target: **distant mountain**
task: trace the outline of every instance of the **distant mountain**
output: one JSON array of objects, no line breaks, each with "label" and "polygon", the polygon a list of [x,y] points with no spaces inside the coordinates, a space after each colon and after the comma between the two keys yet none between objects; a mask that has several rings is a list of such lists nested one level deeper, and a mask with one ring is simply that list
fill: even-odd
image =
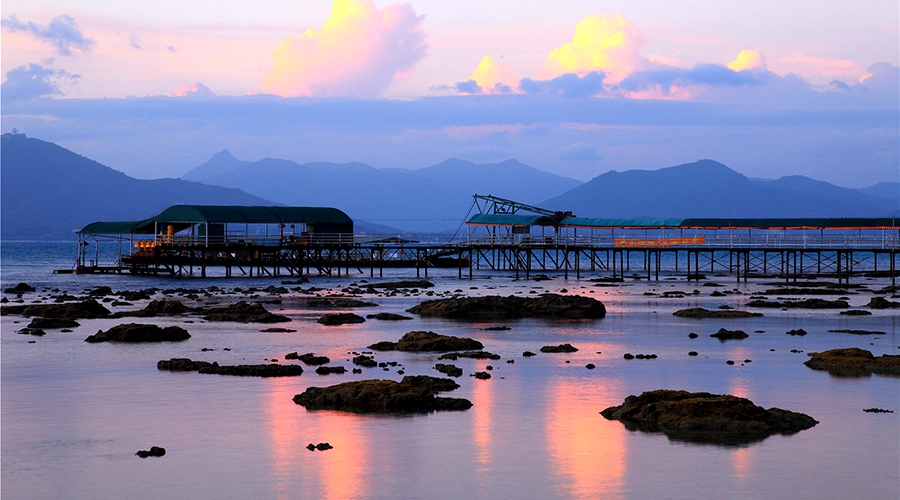
[{"label": "distant mountain", "polygon": [[192,181],[202,181],[203,179],[227,173],[250,163],[251,162],[238,160],[227,150],[223,150],[215,154],[205,163],[195,168],[180,177],[181,179]]},{"label": "distant mountain", "polygon": [[[289,161],[267,158],[200,179],[205,183],[236,188],[285,204],[338,207],[355,219],[393,226],[408,231],[428,232],[454,230],[461,224],[471,203],[473,194],[492,194],[528,203],[563,192],[577,185],[579,181],[543,172],[513,160],[497,164],[476,164],[459,160],[450,160],[441,164],[417,170],[397,169],[379,169],[360,163],[315,163],[299,164]],[[188,173],[194,175],[202,166]]]},{"label": "distant mountain", "polygon": [[882,182],[866,188],[859,189],[857,190],[863,193],[872,196],[894,200],[897,202],[898,208],[900,208],[900,182]]},{"label": "distant mountain", "polygon": [[2,134],[0,169],[2,180],[0,187],[0,210],[2,225],[0,236],[3,240],[67,240],[75,238],[73,231],[95,221],[135,220],[152,216],[175,204],[206,204],[271,205],[271,202],[238,190],[175,179],[138,180],[51,143],[27,137],[23,134]]},{"label": "distant mountain", "polygon": [[787,177],[772,181],[752,180],[720,163],[710,160],[701,161],[653,171],[639,170],[605,173],[578,187],[540,204],[546,208],[571,211],[579,216],[609,218],[758,217],[830,217],[857,216],[874,217],[889,216],[898,209],[891,200],[871,196],[861,192],[798,176]]}]

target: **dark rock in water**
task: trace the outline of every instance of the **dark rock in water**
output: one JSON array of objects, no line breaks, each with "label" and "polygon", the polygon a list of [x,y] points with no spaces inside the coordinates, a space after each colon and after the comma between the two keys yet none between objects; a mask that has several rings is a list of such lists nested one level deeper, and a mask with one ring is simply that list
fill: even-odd
[{"label": "dark rock in water", "polygon": [[306,306],[312,308],[351,308],[374,307],[378,307],[377,303],[342,297],[317,297],[317,298],[306,299]]},{"label": "dark rock in water", "polygon": [[475,372],[471,375],[473,376],[477,379],[484,380],[490,379],[491,377],[490,373],[489,373],[485,371],[477,371],[479,372]]},{"label": "dark rock in water", "polygon": [[352,359],[353,364],[364,367],[368,368],[372,368],[377,366],[378,364],[372,356],[362,355],[358,355]]},{"label": "dark rock in water", "polygon": [[[322,365],[326,364],[330,362],[329,358],[325,356],[317,356],[313,353],[306,353],[290,359],[297,359],[301,361],[307,365],[313,366]],[[292,353],[295,355],[298,353]],[[288,359],[286,355],[285,359]]]},{"label": "dark rock in water", "polygon": [[533,352],[529,351],[524,351],[522,355],[524,357],[529,357],[536,356],[537,354]]},{"label": "dark rock in water", "polygon": [[596,366],[592,363],[589,363],[584,366],[588,369],[591,370],[595,369]]},{"label": "dark rock in water", "polygon": [[576,352],[579,350],[570,344],[566,343],[567,344],[563,344],[555,346],[544,346],[540,348],[540,352],[547,353],[567,353]]},{"label": "dark rock in water", "polygon": [[407,311],[422,316],[432,316],[463,320],[491,320],[524,318],[528,317],[552,319],[598,319],[605,316],[606,310],[603,303],[593,298],[575,295],[545,294],[534,298],[512,296],[504,297],[500,296],[464,297],[425,301]]},{"label": "dark rock in water", "polygon": [[300,365],[294,364],[279,365],[275,364],[245,365],[227,365],[221,366],[216,362],[193,361],[187,358],[173,358],[169,360],[162,360],[157,363],[158,370],[181,371],[195,371],[205,374],[214,374],[240,376],[275,377],[284,376],[298,376],[303,373],[303,369]]},{"label": "dark rock in water", "polygon": [[502,358],[499,355],[485,351],[467,351],[463,352],[454,352],[441,355],[438,359],[445,359],[456,360],[461,357],[465,358],[480,359],[485,359],[498,360]]},{"label": "dark rock in water", "polygon": [[166,452],[165,448],[160,447],[156,446],[152,446],[149,450],[140,450],[134,454],[141,458],[154,457],[160,457],[165,456]]},{"label": "dark rock in water", "polygon": [[692,339],[698,338],[700,336],[696,333],[692,332],[688,334],[688,337]]},{"label": "dark rock in water", "polygon": [[633,354],[629,353],[625,353],[623,356],[624,359],[628,360],[635,359],[635,357]]},{"label": "dark rock in water", "polygon": [[750,335],[741,330],[734,330],[732,331],[721,328],[717,333],[709,335],[712,337],[717,338],[721,341],[730,340],[738,340],[748,338]]},{"label": "dark rock in water", "polygon": [[31,292],[35,292],[36,290],[35,288],[25,283],[20,282],[14,287],[4,289],[4,293],[13,294],[19,294]]},{"label": "dark rock in water", "polygon": [[32,320],[28,326],[30,328],[51,329],[72,328],[80,326],[78,322],[74,320],[66,318],[49,318],[37,317]]},{"label": "dark rock in water", "polygon": [[432,283],[425,280],[410,280],[408,281],[389,282],[377,283],[372,283],[368,284],[369,287],[374,288],[393,289],[391,290],[400,289],[425,288],[430,288],[436,286]]},{"label": "dark rock in water", "polygon": [[134,311],[120,311],[113,314],[113,317],[146,317],[169,316],[174,316],[197,312],[201,310],[189,308],[180,301],[173,299],[152,300],[145,308]]},{"label": "dark rock in water", "polygon": [[689,351],[688,355],[691,356],[696,356],[699,354],[695,351]]},{"label": "dark rock in water", "polygon": [[686,391],[657,390],[643,393],[639,396],[629,395],[620,406],[609,407],[600,413],[606,418],[620,421],[630,430],[665,433],[670,439],[701,443],[731,445],[740,445],[762,440],[774,433],[791,434],[815,426],[818,422],[810,416],[777,408],[765,409],[754,404],[750,400],[729,395],[716,395],[704,392],[690,393]]},{"label": "dark rock in water", "polygon": [[327,326],[336,326],[346,324],[357,324],[365,322],[365,318],[361,316],[351,313],[329,313],[321,317],[317,322]]},{"label": "dark rock in water", "polygon": [[438,371],[452,377],[459,377],[463,374],[463,370],[455,365],[438,363],[433,367]]},{"label": "dark rock in water", "polygon": [[760,313],[755,313],[747,311],[735,310],[717,310],[713,311],[698,307],[696,308],[689,308],[676,311],[673,315],[680,317],[701,319],[708,318],[740,318],[757,317],[764,316]]},{"label": "dark rock in water", "polygon": [[804,329],[800,328],[801,329],[793,329],[789,331],[786,332],[787,335],[796,336],[803,336],[807,335],[807,333]]},{"label": "dark rock in water", "polygon": [[867,335],[880,334],[882,335],[887,333],[883,331],[864,330],[854,329],[834,329],[832,330],[828,330],[829,332],[840,333],[845,333],[859,335]]},{"label": "dark rock in water", "polygon": [[108,286],[98,286],[88,292],[89,297],[104,297],[113,294],[112,289]]},{"label": "dark rock in water", "polygon": [[291,318],[271,313],[264,308],[261,304],[256,303],[252,304],[242,301],[225,307],[213,308],[206,311],[204,318],[208,321],[237,322],[246,323],[267,323],[290,322]]},{"label": "dark rock in water", "polygon": [[142,290],[138,291],[121,291],[115,294],[120,296],[124,300],[129,301],[146,300],[151,298],[151,294],[156,290]]},{"label": "dark rock in water", "polygon": [[849,307],[849,303],[845,300],[829,300],[818,298],[810,298],[802,301],[791,300],[785,301],[780,301],[752,300],[747,303],[747,307],[776,308],[790,308],[813,309],[821,309],[844,308]]},{"label": "dark rock in water", "polygon": [[413,352],[441,352],[461,350],[473,350],[483,348],[483,343],[469,338],[463,338],[438,334],[428,331],[416,331],[407,333],[396,343],[388,342],[380,342],[367,347],[374,350],[395,350]]},{"label": "dark rock in water", "polygon": [[106,331],[101,330],[85,339],[85,342],[94,343],[110,341],[121,342],[156,342],[181,341],[191,338],[190,334],[182,328],[177,326],[170,326],[163,328],[153,324],[143,324],[129,323],[115,326]]},{"label": "dark rock in water", "polygon": [[316,369],[316,373],[320,375],[337,374],[342,374],[346,372],[345,367],[341,366],[320,366]]},{"label": "dark rock in water", "polygon": [[883,409],[879,408],[866,408],[862,411],[869,413],[895,413],[891,410]]},{"label": "dark rock in water", "polygon": [[482,330],[486,331],[507,331],[511,330],[511,327],[507,326],[495,326],[491,327],[487,327]]},{"label": "dark rock in water", "polygon": [[861,309],[853,309],[849,310],[841,311],[839,314],[847,316],[868,316],[873,314],[870,311]]},{"label": "dark rock in water", "polygon": [[375,314],[370,314],[365,317],[368,319],[374,319],[388,321],[392,321],[411,320],[414,318],[392,313],[383,312]]},{"label": "dark rock in water", "polygon": [[46,332],[42,329],[30,327],[26,327],[17,331],[17,334],[24,334],[36,336],[41,336],[46,335]]},{"label": "dark rock in water", "polygon": [[472,403],[466,399],[437,397],[426,388],[389,380],[364,380],[348,382],[324,388],[309,387],[303,393],[294,396],[293,401],[309,410],[325,409],[363,413],[396,413],[429,412],[439,410],[465,410],[471,408]]},{"label": "dark rock in water", "polygon": [[37,304],[18,306],[8,306],[0,309],[0,314],[5,315],[20,315],[27,317],[59,318],[76,319],[92,319],[110,317],[110,311],[105,307],[92,298],[88,300],[69,302],[54,304]]},{"label": "dark rock in water", "polygon": [[868,308],[877,309],[900,308],[900,302],[890,301],[881,296],[877,296],[871,298],[868,304]]},{"label": "dark rock in water", "polygon": [[810,368],[817,370],[823,370],[834,376],[844,376],[849,377],[868,376],[873,373],[883,375],[900,375],[900,355],[891,355],[885,354],[876,358],[870,351],[854,347],[850,348],[835,349],[822,352],[815,352],[809,353],[810,359],[803,363]]},{"label": "dark rock in water", "polygon": [[401,384],[407,384],[418,387],[421,387],[435,393],[440,392],[452,391],[460,387],[459,384],[452,380],[447,378],[434,377],[426,375],[418,375],[414,376],[406,376],[401,380]]},{"label": "dark rock in water", "polygon": [[296,332],[296,330],[285,328],[277,327],[273,327],[271,328],[267,328],[260,330],[260,332],[265,333],[292,333]]},{"label": "dark rock in water", "polygon": [[322,443],[320,443],[316,445],[315,444],[315,449],[319,451],[324,451],[328,450],[333,449],[333,446],[326,442]]}]

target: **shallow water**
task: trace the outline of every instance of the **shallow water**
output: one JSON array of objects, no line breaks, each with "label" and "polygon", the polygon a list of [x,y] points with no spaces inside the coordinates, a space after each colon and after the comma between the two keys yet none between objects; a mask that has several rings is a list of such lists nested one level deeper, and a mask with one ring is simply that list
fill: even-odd
[{"label": "shallow water", "polygon": [[[508,294],[566,290],[595,296],[608,306],[607,318],[586,322],[510,321],[508,331],[482,331],[495,323],[462,323],[431,319],[325,327],[314,322],[324,311],[306,309],[290,295],[269,310],[292,317],[294,333],[261,333],[267,325],[208,323],[196,318],[154,318],[155,324],[179,324],[193,335],[185,342],[141,345],[87,344],[83,338],[124,320],[84,320],[71,334],[52,330],[42,338],[14,334],[29,320],[11,315],[0,318],[2,401],[2,497],[7,498],[424,498],[899,498],[900,482],[900,377],[837,378],[804,367],[807,352],[857,345],[878,355],[899,353],[900,327],[896,313],[875,310],[873,316],[848,318],[833,311],[762,310],[764,317],[734,320],[695,320],[673,317],[671,312],[686,307],[741,306],[761,284],[740,285],[738,294],[710,298],[710,291],[736,289],[730,278],[721,277],[722,287],[703,287],[680,280],[597,288],[587,281],[520,282],[506,276],[457,281],[452,274],[434,279],[438,291],[461,289],[469,294]],[[309,367],[301,377],[263,379],[157,371],[156,361],[179,356],[228,364],[263,363],[292,351],[314,352],[350,369],[349,353],[416,329],[476,338],[504,359],[499,361],[457,360],[467,374],[457,380],[462,387],[447,395],[471,399],[471,410],[408,416],[377,416],[306,410],[290,400],[306,388],[366,378],[401,379],[396,368],[318,377]],[[821,422],[810,430],[737,447],[680,443],[663,435],[626,431],[621,423],[604,419],[598,411],[621,402],[627,395],[660,388],[735,394],[767,408],[774,406],[809,414]],[[51,275],[50,269],[66,267],[75,245],[3,244],[2,287],[25,281],[43,287],[79,292],[95,285],[109,285],[115,290],[156,287],[267,287],[280,279],[186,279]],[[398,361],[407,374],[440,375],[432,369],[437,354],[388,352],[375,355],[379,361]],[[402,312],[426,297],[368,298],[380,306],[362,311]],[[577,353],[522,357],[523,351],[568,342],[579,348]],[[722,327],[746,330],[751,338],[723,343],[707,336]],[[335,290],[365,276],[340,279],[313,278],[311,285]],[[166,447],[166,457],[139,459],[133,452],[155,445]],[[701,293],[676,299],[642,294],[674,289]],[[878,330],[886,334],[861,336],[827,332],[839,328]],[[492,379],[481,381],[466,375],[493,364]],[[658,354],[654,360],[623,360],[624,352]],[[309,452],[305,445],[329,441],[334,450]],[[868,303],[869,293],[848,296],[854,308]],[[785,335],[787,330],[803,327],[809,334],[801,338]],[[869,414],[862,408],[887,408],[898,413]],[[860,280],[874,290],[885,283]],[[410,277],[411,270],[397,270],[392,275]]]}]

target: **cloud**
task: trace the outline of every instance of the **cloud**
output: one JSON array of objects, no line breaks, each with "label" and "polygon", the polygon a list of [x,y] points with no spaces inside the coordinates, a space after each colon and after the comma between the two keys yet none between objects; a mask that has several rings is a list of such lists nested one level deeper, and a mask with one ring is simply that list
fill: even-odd
[{"label": "cloud", "polygon": [[564,148],[560,153],[560,159],[567,162],[595,162],[601,160],[602,158],[596,146],[580,143],[576,143]]},{"label": "cloud", "polygon": [[584,74],[592,72],[601,72],[605,74],[607,83],[618,83],[634,71],[645,67],[650,63],[639,53],[645,41],[637,27],[620,14],[589,15],[577,24],[572,41],[550,52],[547,58],[544,68],[535,74],[536,79],[547,80],[565,74]]},{"label": "cloud", "polygon": [[605,93],[604,80],[607,76],[601,71],[595,71],[581,75],[568,73],[549,80],[537,80],[526,78],[522,80],[519,87],[521,91],[531,94],[552,94],[567,97],[584,97],[595,96]]},{"label": "cloud", "polygon": [[44,26],[32,22],[24,23],[14,15],[0,20],[0,25],[11,33],[20,32],[27,33],[42,42],[55,46],[58,54],[68,56],[72,55],[73,48],[85,53],[92,51],[97,41],[85,36],[80,30],[72,17],[67,15],[57,16]]},{"label": "cloud", "polygon": [[215,96],[215,93],[205,85],[199,82],[193,82],[181,85],[168,94],[166,95],[169,97],[210,97]]},{"label": "cloud", "polygon": [[274,65],[259,83],[263,92],[285,96],[342,96],[375,97],[399,75],[408,72],[425,56],[427,48],[422,28],[423,16],[418,16],[409,4],[394,4],[378,9],[372,0],[334,0],[331,15],[319,30],[308,28],[302,36],[285,36],[273,53]]},{"label": "cloud", "polygon": [[75,83],[81,76],[71,74],[62,69],[54,70],[35,64],[30,64],[26,66],[22,66],[12,69],[6,73],[6,81],[0,85],[0,96],[3,106],[13,102],[64,94],[59,85],[66,82]]},{"label": "cloud", "polygon": [[735,72],[738,72],[746,70],[767,70],[764,55],[758,50],[741,50],[734,60],[727,65],[729,69]]},{"label": "cloud", "polygon": [[[457,88],[462,92],[469,93],[509,93],[513,92],[517,89],[522,78],[511,66],[490,56],[485,56],[470,76],[463,82],[457,84]],[[475,83],[474,87],[470,84]]]}]

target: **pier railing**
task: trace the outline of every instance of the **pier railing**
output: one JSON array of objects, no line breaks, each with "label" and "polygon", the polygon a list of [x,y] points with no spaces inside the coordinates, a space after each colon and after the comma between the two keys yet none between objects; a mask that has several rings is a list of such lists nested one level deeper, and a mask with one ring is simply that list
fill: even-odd
[{"label": "pier railing", "polygon": [[552,236],[506,235],[487,235],[471,236],[463,244],[477,246],[502,246],[506,245],[532,247],[632,248],[689,248],[796,249],[880,249],[887,250],[900,248],[900,239],[895,235],[888,234],[882,235],[791,235],[787,236],[769,234],[765,235],[706,235],[699,237],[628,237],[556,235]]}]

